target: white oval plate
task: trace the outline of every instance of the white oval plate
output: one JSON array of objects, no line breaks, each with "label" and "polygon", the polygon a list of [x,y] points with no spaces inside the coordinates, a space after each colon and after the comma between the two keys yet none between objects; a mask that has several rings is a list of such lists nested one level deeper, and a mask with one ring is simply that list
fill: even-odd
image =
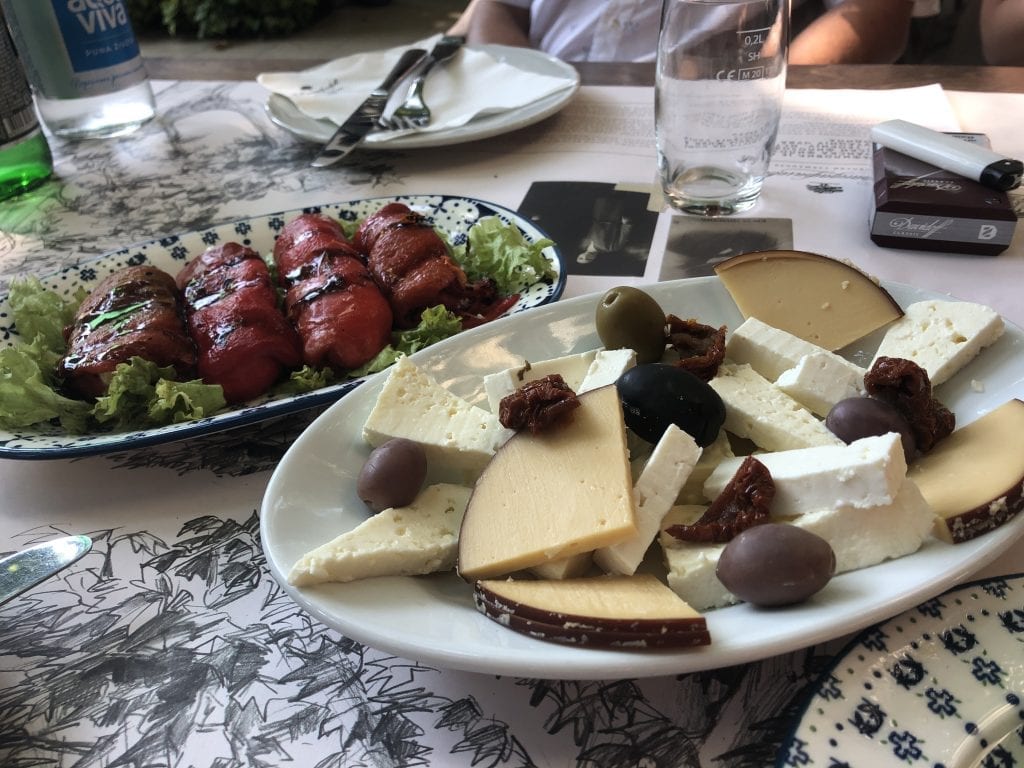
[{"label": "white oval plate", "polygon": [[[372,133],[366,140],[366,148],[385,150],[399,150],[445,146],[488,138],[525,127],[544,119],[560,111],[574,95],[579,85],[579,74],[571,65],[542,52],[532,49],[492,44],[479,47],[495,58],[527,72],[565,78],[573,80],[573,85],[547,96],[519,109],[481,116],[464,125],[449,129],[417,133],[408,133],[392,138],[387,138],[387,132]],[[264,108],[271,121],[296,136],[310,142],[324,144],[332,137],[338,126],[333,120],[314,118],[304,113],[289,99],[279,94],[270,94]]]},{"label": "white oval plate", "polygon": [[[319,416],[291,447],[273,474],[263,500],[261,516],[262,543],[272,573],[288,593],[316,619],[365,644],[420,662],[482,673],[569,679],[602,679],[674,674],[747,662],[839,637],[891,616],[954,585],[1003,552],[1024,530],[1024,515],[977,540],[954,546],[933,539],[912,556],[839,576],[809,602],[774,612],[741,605],[707,612],[711,646],[683,651],[615,651],[570,647],[533,639],[499,626],[473,609],[471,588],[453,573],[419,577],[379,578],[299,589],[287,585],[287,574],[301,555],[360,523],[368,515],[355,490],[356,477],[369,451],[361,438],[361,428],[383,384],[383,374],[368,381]],[[545,306],[519,318],[506,318],[442,342],[413,356],[417,364],[459,395],[482,403],[481,375],[532,360],[539,360],[600,347],[592,322],[599,297],[594,294]],[[1010,326],[1002,338],[936,393],[964,425],[1006,400],[1024,394],[1024,331]],[[644,286],[668,312],[733,329],[742,319],[731,298],[716,276]],[[902,285],[885,285],[902,305],[936,295]],[[863,364],[875,347],[851,350]],[[976,392],[971,380],[985,382],[985,392]]]},{"label": "white oval plate", "polygon": [[[321,212],[349,222],[362,219],[389,202],[399,201],[422,213],[456,243],[463,241],[467,230],[480,218],[494,214],[517,226],[531,243],[548,237],[537,226],[507,208],[472,198],[447,195],[410,195],[374,198],[321,205],[240,220],[197,231],[171,236],[127,247],[72,266],[40,280],[44,286],[68,298],[81,288],[90,289],[112,272],[129,265],[148,263],[174,274],[189,260],[215,244],[234,240],[265,254],[272,252],[274,242],[285,224],[302,213]],[[0,430],[0,458],[35,459],[67,458],[158,444],[238,427],[333,402],[358,385],[360,378],[297,395],[265,397],[220,412],[207,418],[128,433],[97,432],[83,435],[68,435],[57,425],[37,425],[13,431]],[[543,252],[555,268],[556,277],[527,287],[507,314],[514,314],[558,299],[564,289],[566,277],[558,247],[552,245]],[[20,343],[8,305],[6,294],[0,297],[0,348]]]},{"label": "white oval plate", "polygon": [[862,633],[818,683],[794,732],[779,749],[777,767],[825,768],[842,765],[859,768],[881,768],[914,765],[956,768],[1024,765],[1024,575],[981,580],[945,593]]}]

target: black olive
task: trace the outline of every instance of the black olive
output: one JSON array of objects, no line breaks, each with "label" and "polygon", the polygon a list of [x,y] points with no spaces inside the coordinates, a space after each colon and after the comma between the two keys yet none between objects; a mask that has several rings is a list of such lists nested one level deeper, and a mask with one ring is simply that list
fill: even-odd
[{"label": "black olive", "polygon": [[883,435],[893,431],[900,434],[906,459],[909,463],[916,455],[916,439],[907,421],[896,407],[884,401],[868,397],[855,397],[841,400],[831,408],[825,419],[825,425],[835,435],[848,444],[860,438]]},{"label": "black olive", "polygon": [[617,380],[617,388],[623,407],[625,424],[640,437],[652,443],[658,442],[668,425],[673,423],[691,435],[700,446],[707,446],[716,439],[725,420],[725,407],[719,395],[706,383],[689,372],[667,363],[652,363],[633,367]]}]

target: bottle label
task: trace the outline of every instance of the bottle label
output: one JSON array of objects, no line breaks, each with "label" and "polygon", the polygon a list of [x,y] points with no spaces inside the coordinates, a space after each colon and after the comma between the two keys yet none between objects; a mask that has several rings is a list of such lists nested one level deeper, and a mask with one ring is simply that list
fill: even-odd
[{"label": "bottle label", "polygon": [[0,89],[0,148],[17,141],[38,129],[38,122],[29,88],[9,35],[3,24],[3,17],[0,15],[0,83],[4,83]]},{"label": "bottle label", "polygon": [[54,0],[53,6],[74,73],[91,72],[129,62],[139,56],[139,48],[126,10],[122,0]]},{"label": "bottle label", "polygon": [[146,80],[146,74],[135,35],[123,0],[0,0],[30,81],[37,94],[46,99],[69,99],[100,96],[134,86]]}]

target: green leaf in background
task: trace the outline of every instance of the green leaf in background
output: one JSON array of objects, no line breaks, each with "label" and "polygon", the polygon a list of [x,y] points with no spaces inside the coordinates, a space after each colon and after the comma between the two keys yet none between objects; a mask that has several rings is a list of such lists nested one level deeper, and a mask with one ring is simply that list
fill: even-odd
[{"label": "green leaf in background", "polygon": [[199,39],[269,37],[286,35],[308,27],[324,16],[334,7],[328,0],[125,0],[133,24],[138,31],[162,30],[173,36],[194,37]]},{"label": "green leaf in background", "polygon": [[497,216],[487,216],[477,221],[467,232],[467,246],[453,249],[453,256],[463,268],[469,279],[473,280],[490,277],[496,281],[499,291],[506,295],[516,293],[526,286],[546,278],[552,279],[556,276],[553,266],[543,255],[542,251],[553,244],[552,240],[544,239],[531,244],[516,226],[504,222]]}]

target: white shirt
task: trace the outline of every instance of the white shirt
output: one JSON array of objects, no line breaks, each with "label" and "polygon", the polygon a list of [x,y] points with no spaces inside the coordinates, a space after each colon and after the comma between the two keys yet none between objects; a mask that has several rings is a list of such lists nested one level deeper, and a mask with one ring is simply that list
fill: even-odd
[{"label": "white shirt", "polygon": [[[504,4],[530,10],[530,27],[529,40],[532,47],[567,61],[616,61],[655,62],[662,7],[662,0],[501,0]],[[915,15],[929,15],[922,10],[934,4],[937,0],[915,0]],[[844,0],[823,0],[829,8],[841,4]],[[792,0],[793,8],[807,0]]]}]

